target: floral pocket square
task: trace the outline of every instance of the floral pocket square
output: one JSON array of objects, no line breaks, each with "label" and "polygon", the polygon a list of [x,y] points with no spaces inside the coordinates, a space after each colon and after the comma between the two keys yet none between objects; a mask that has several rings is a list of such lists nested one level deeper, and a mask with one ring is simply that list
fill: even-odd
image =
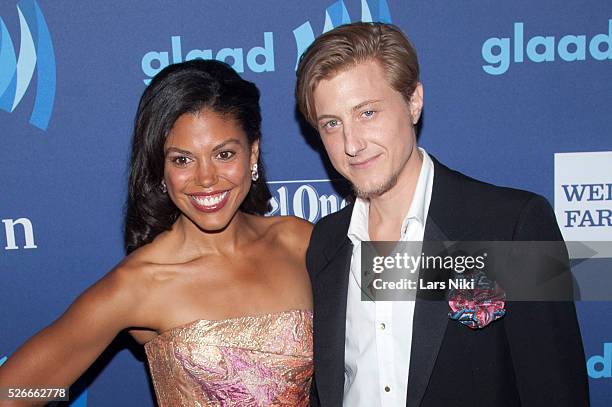
[{"label": "floral pocket square", "polygon": [[504,316],[506,312],[505,308],[505,293],[497,283],[492,281],[487,278],[484,272],[481,271],[470,276],[465,276],[466,279],[471,279],[473,288],[465,289],[454,289],[450,291],[449,298],[449,305],[451,309],[448,315],[451,320],[455,320],[467,326],[472,329],[480,329],[485,327],[492,322]]}]

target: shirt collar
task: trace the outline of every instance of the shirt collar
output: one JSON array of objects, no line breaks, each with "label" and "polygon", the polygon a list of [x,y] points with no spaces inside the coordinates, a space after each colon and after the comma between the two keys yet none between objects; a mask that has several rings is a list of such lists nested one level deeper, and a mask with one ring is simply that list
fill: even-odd
[{"label": "shirt collar", "polygon": [[431,195],[431,187],[433,183],[433,162],[425,150],[419,147],[423,157],[422,164],[418,180],[416,185],[412,203],[407,214],[402,223],[402,233],[404,233],[408,223],[411,220],[415,220],[420,223],[421,226],[424,226],[426,221],[429,206],[428,202]]},{"label": "shirt collar", "polygon": [[366,241],[370,240],[368,230],[369,205],[368,201],[358,197],[355,202],[352,213],[347,235],[353,244],[355,246],[362,241]]}]

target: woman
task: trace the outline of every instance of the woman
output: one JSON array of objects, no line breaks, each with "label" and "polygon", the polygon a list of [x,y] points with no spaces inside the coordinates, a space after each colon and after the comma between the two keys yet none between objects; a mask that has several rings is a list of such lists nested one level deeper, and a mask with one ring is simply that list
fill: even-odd
[{"label": "woman", "polygon": [[159,405],[163,406],[214,405],[232,406],[307,405],[312,369],[312,298],[304,260],[312,225],[294,217],[263,217],[270,194],[265,181],[260,155],[260,124],[259,93],[255,85],[240,78],[231,68],[221,62],[197,60],[169,66],[156,76],[141,98],[135,124],[125,230],[126,257],[123,262],[80,296],[59,319],[27,341],[0,369],[0,387],[35,385],[69,386],[84,372],[120,331],[126,329],[145,348]]}]

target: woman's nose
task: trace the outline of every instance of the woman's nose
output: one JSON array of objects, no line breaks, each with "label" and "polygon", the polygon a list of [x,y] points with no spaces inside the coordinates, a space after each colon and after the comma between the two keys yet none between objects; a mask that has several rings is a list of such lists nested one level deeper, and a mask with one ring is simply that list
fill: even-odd
[{"label": "woman's nose", "polygon": [[205,160],[198,163],[196,178],[197,183],[202,186],[206,188],[215,185],[218,181],[218,177],[217,170],[214,164],[209,160]]}]

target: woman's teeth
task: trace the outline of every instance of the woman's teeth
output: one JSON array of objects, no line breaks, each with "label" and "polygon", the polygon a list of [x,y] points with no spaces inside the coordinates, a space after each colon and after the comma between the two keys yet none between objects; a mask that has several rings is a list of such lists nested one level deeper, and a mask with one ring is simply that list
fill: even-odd
[{"label": "woman's teeth", "polygon": [[198,205],[203,206],[212,206],[216,205],[224,199],[228,193],[228,191],[215,195],[203,196],[197,196],[191,195],[191,197]]}]

